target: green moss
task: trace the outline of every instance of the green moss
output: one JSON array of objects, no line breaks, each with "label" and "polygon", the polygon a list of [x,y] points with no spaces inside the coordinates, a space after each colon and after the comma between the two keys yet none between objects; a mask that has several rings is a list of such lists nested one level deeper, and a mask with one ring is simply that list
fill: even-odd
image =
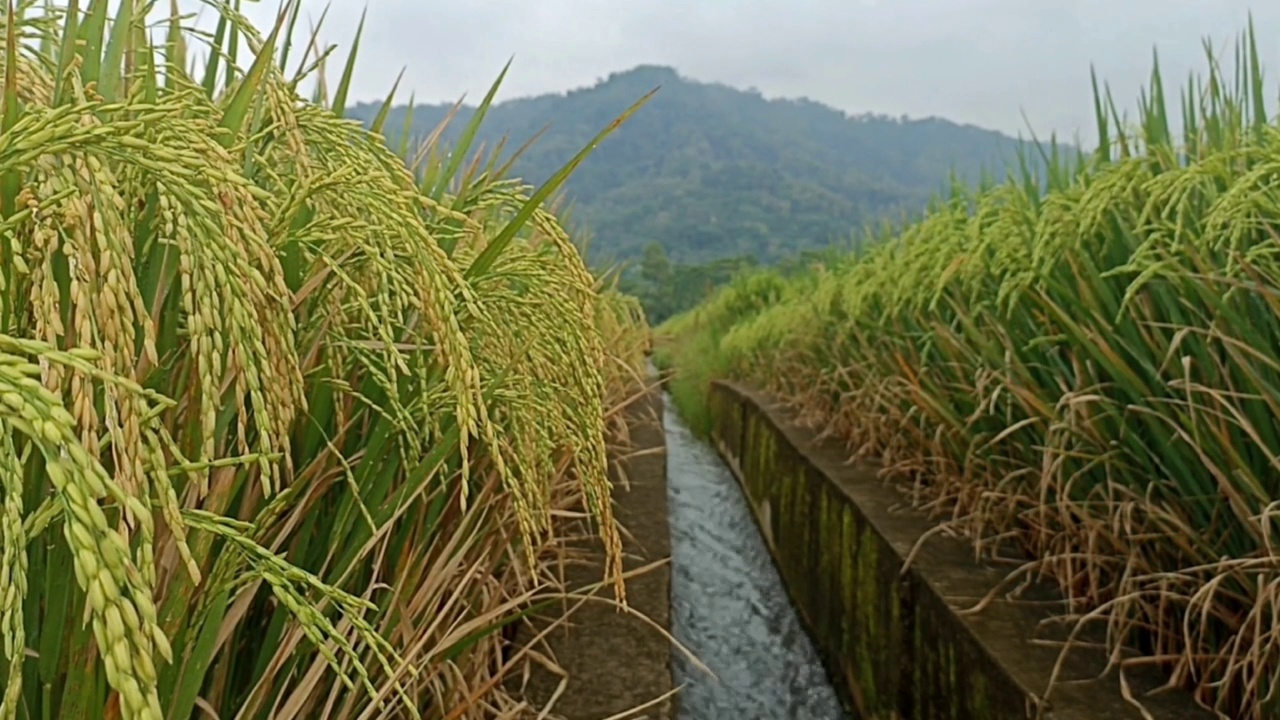
[{"label": "green moss", "polygon": [[747,479],[751,493],[757,498],[763,496],[769,480],[774,471],[774,457],[768,442],[769,436],[761,420],[753,415],[750,438],[753,456],[752,470]]},{"label": "green moss", "polygon": [[979,673],[972,673],[968,679],[969,703],[969,717],[992,717],[991,702],[988,683],[986,677]]},{"label": "green moss", "polygon": [[852,509],[846,506],[842,509],[843,541],[840,553],[841,563],[841,605],[844,617],[840,650],[841,654],[846,657],[854,657],[857,627],[856,613],[857,570],[855,566],[859,541],[856,518]]},{"label": "green moss", "polygon": [[816,595],[816,569],[813,562],[813,550],[818,529],[814,511],[816,500],[801,467],[790,468],[787,478],[794,495],[793,513],[790,519],[791,532],[790,536],[795,538],[795,547],[792,573],[796,576],[800,594],[806,608],[813,608]]},{"label": "green moss", "polygon": [[[833,551],[840,539],[838,529],[832,527],[831,516],[831,509],[834,503],[829,490],[824,484],[816,484],[816,489],[818,504],[816,542],[813,561],[814,571],[815,599],[813,606],[813,621],[827,634],[834,629],[833,625],[838,623],[838,613],[831,612],[832,583],[839,580],[832,567]],[[801,468],[801,475],[808,481],[806,468]]]},{"label": "green moss", "polygon": [[[957,699],[964,696],[959,690],[957,666],[954,643],[947,642],[942,644],[943,650],[943,661],[948,682],[943,693],[938,696]],[[959,715],[962,708],[960,703],[952,701],[950,705],[950,710],[949,714],[952,720],[959,720]]]},{"label": "green moss", "polygon": [[798,498],[795,485],[789,482],[783,482],[776,485],[770,495],[778,499],[779,507],[774,526],[775,536],[781,540],[785,537],[785,542],[780,542],[779,553],[783,560],[781,571],[789,584],[789,589],[794,597],[803,598],[803,588],[797,584],[797,579],[793,575],[792,571],[795,566],[795,550],[799,542],[794,529],[796,525],[795,520]]},{"label": "green moss", "polygon": [[856,649],[862,693],[869,708],[877,712],[882,705],[880,689],[878,685],[877,662],[883,649],[881,643],[879,583],[876,582],[878,565],[878,538],[868,524],[862,528],[855,562],[858,581],[856,614],[858,618],[859,635]]},{"label": "green moss", "polygon": [[916,617],[913,623],[913,635],[911,639],[912,655],[913,659],[912,668],[911,686],[916,694],[915,703],[918,708],[922,699],[921,695],[927,692],[926,678],[930,676],[930,669],[931,651],[925,646],[923,630],[924,624],[919,616],[919,608],[915,612]]}]

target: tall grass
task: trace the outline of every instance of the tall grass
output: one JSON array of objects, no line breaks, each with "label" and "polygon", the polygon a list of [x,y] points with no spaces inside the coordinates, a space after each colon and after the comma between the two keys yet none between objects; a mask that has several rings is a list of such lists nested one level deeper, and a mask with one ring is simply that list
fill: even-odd
[{"label": "tall grass", "polygon": [[[550,507],[580,502],[593,513],[612,560],[608,578],[620,584],[620,549],[605,475],[608,404],[635,391],[633,338],[644,335],[643,318],[602,293],[554,216],[542,207],[582,156],[536,191],[504,178],[493,159],[461,147],[389,148],[380,133],[342,119],[355,52],[331,87],[315,37],[294,40],[299,5],[289,2],[265,38],[229,4],[210,3],[218,22],[211,37],[190,31],[175,7],[158,29],[146,26],[155,3],[72,0],[61,8],[26,0],[4,13],[0,118],[0,531],[0,608],[5,686],[0,718],[263,718],[486,717],[512,708],[500,691],[502,626],[518,620],[533,600],[558,590],[548,566]],[[321,72],[312,102],[298,96],[300,82]]]},{"label": "tall grass", "polygon": [[[1115,664],[1158,664],[1224,717],[1262,719],[1280,711],[1280,639],[1275,618],[1280,606],[1280,548],[1277,543],[1280,473],[1280,291],[1280,131],[1269,121],[1252,25],[1237,45],[1233,77],[1220,69],[1211,51],[1208,76],[1189,80],[1182,90],[1181,134],[1175,136],[1158,63],[1140,103],[1138,125],[1124,128],[1108,91],[1094,84],[1100,149],[1070,170],[1055,162],[1044,185],[1027,172],[1003,185],[955,194],[937,203],[927,217],[801,291],[722,330],[712,349],[716,359],[676,357],[674,365],[719,363],[725,375],[766,387],[800,408],[808,420],[846,442],[852,456],[881,460],[888,475],[910,479],[916,504],[934,510],[985,554],[1013,550],[1030,559],[1011,580],[1032,575],[1053,579],[1069,599],[1066,617],[1078,629],[1101,623]],[[661,330],[659,341],[675,348],[696,347],[699,318],[722,311],[733,289]]]},{"label": "tall grass", "polygon": [[728,372],[729,368],[722,353],[717,352],[720,339],[734,326],[751,318],[772,305],[780,303],[788,286],[778,273],[769,269],[750,269],[737,275],[707,302],[693,310],[678,315],[662,325],[663,335],[667,342],[657,342],[653,355],[655,365],[660,371],[672,374],[667,384],[674,406],[694,433],[705,439],[711,430],[705,399],[706,387],[709,381]]}]

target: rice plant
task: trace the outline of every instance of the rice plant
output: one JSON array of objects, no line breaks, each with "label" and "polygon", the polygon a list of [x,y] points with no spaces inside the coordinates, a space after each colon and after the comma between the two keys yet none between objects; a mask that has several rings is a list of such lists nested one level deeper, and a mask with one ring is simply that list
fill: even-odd
[{"label": "rice plant", "polygon": [[[1237,44],[1234,77],[1221,70],[1210,46],[1208,76],[1191,78],[1182,91],[1180,131],[1172,123],[1158,62],[1140,102],[1137,126],[1126,127],[1107,89],[1094,86],[1100,149],[1070,165],[1050,157],[1045,183],[1026,170],[1002,185],[956,192],[936,203],[926,218],[880,241],[859,259],[823,272],[805,292],[790,292],[761,312],[741,313],[712,345],[724,374],[768,388],[797,406],[807,420],[847,443],[851,456],[880,460],[887,475],[909,480],[914,501],[972,539],[976,551],[1029,559],[1010,581],[1029,576],[1053,579],[1069,599],[1065,617],[1077,630],[1100,624],[1115,665],[1157,664],[1224,717],[1262,719],[1280,711],[1280,641],[1275,620],[1280,605],[1279,436],[1274,418],[1280,410],[1280,204],[1274,181],[1280,172],[1280,131],[1269,118],[1252,24]],[[698,319],[722,313],[732,289],[660,330],[671,348],[691,347]],[[675,366],[709,362],[679,355]]]},{"label": "rice plant", "polygon": [[[498,682],[506,670],[498,630],[523,616],[532,600],[558,591],[546,564],[550,508],[582,496],[613,559],[607,578],[621,587],[618,540],[605,476],[607,404],[635,390],[615,366],[634,366],[632,338],[645,332],[642,316],[612,310],[555,217],[542,206],[582,157],[536,191],[503,177],[502,168],[460,167],[468,148],[390,147],[379,132],[342,119],[355,52],[330,96],[315,36],[295,47],[298,4],[289,2],[265,37],[229,4],[210,1],[218,22],[211,36],[194,33],[174,5],[158,27],[148,26],[155,2],[70,1],[60,8],[25,0],[3,14],[3,95],[0,99],[0,352],[1,622],[4,637],[2,718],[134,718],[487,717],[512,709]],[[318,73],[316,97],[303,99],[298,85]]]}]

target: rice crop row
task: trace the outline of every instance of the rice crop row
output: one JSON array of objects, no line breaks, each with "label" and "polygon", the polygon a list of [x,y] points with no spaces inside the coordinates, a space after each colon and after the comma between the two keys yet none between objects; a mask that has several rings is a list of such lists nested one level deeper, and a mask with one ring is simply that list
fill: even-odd
[{"label": "rice crop row", "polygon": [[684,406],[699,406],[706,379],[723,375],[766,388],[792,404],[806,421],[847,443],[851,456],[881,461],[886,475],[909,480],[911,499],[972,540],[977,552],[1029,559],[1010,579],[1051,578],[1069,600],[1062,617],[1076,629],[1102,627],[1115,664],[1157,664],[1224,717],[1260,720],[1280,712],[1280,426],[1280,131],[1269,119],[1252,25],[1237,44],[1233,75],[1222,71],[1210,46],[1208,76],[1191,78],[1182,90],[1181,117],[1170,116],[1158,63],[1140,101],[1138,124],[1126,127],[1107,90],[1094,85],[1100,147],[1091,155],[1046,158],[1051,171],[1041,184],[1027,162],[1010,180],[940,198],[921,222],[879,236],[869,250],[788,281],[766,271],[742,278],[707,303],[658,329],[663,361],[684,374]]},{"label": "rice crop row", "polygon": [[[263,35],[239,14],[239,2],[208,2],[217,22],[213,34],[196,32],[174,4],[72,0],[60,6],[25,0],[7,7],[0,28],[0,468],[0,672],[5,679],[0,718],[479,718],[510,712],[516,701],[502,694],[502,629],[557,592],[550,508],[585,505],[614,561],[607,574],[620,590],[620,548],[605,474],[612,408],[637,391],[644,318],[592,276],[546,202],[582,156],[537,191],[505,176],[496,154],[470,153],[471,127],[457,148],[387,146],[380,119],[371,131],[342,118],[356,52],[331,87],[316,35],[297,38],[298,3],[285,2],[276,25]],[[314,98],[300,97],[301,82],[318,76]]]}]

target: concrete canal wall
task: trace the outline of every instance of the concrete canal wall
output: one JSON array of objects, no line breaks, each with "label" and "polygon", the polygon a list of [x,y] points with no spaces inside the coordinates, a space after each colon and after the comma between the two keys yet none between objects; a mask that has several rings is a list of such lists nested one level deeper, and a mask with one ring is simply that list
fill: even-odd
[{"label": "concrete canal wall", "polygon": [[[796,425],[786,410],[744,387],[715,382],[709,397],[713,442],[742,487],[799,614],[820,651],[829,674],[856,718],[911,720],[946,718],[957,720],[1101,720],[1143,718],[1143,712],[1125,700],[1116,671],[1100,679],[1106,660],[1087,650],[1072,650],[1058,684],[1045,696],[1060,648],[1034,642],[1051,607],[996,600],[977,614],[961,614],[956,610],[974,606],[1005,578],[1010,570],[977,564],[967,543],[937,534],[925,542],[904,574],[905,559],[932,525],[924,514],[903,508],[905,498],[867,468],[846,465],[843,449]],[[1160,676],[1127,671],[1131,692],[1156,719],[1211,718],[1179,690],[1144,696],[1163,682]]]}]

